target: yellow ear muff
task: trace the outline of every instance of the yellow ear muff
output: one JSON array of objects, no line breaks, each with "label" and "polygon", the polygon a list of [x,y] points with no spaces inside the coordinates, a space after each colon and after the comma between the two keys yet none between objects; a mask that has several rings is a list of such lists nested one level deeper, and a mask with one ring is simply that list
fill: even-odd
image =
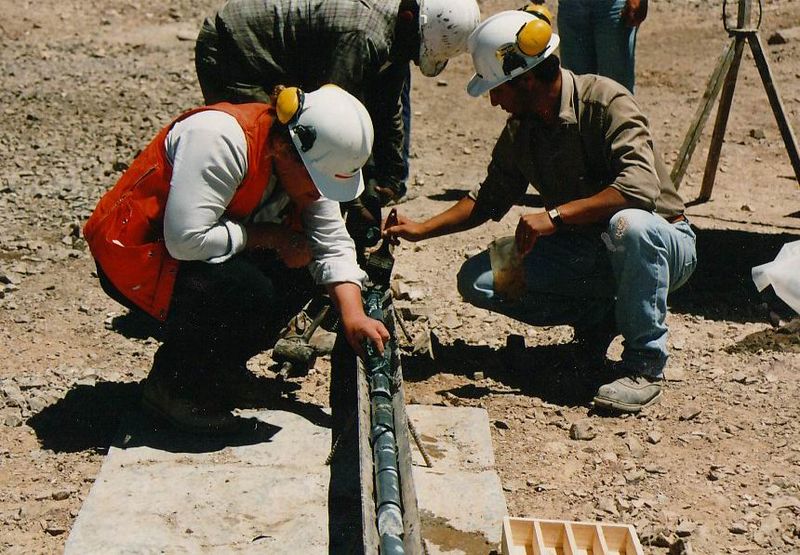
[{"label": "yellow ear muff", "polygon": [[522,10],[535,16],[543,20],[551,26],[553,21],[553,16],[549,9],[543,4],[527,4]]},{"label": "yellow ear muff", "polygon": [[550,41],[552,34],[552,28],[548,23],[541,19],[535,19],[528,22],[521,28],[517,34],[517,45],[521,52],[527,56],[537,56],[543,53]]},{"label": "yellow ear muff", "polygon": [[296,87],[288,87],[279,93],[276,103],[276,111],[278,119],[281,123],[286,124],[292,120],[301,108],[301,97],[302,91]]}]

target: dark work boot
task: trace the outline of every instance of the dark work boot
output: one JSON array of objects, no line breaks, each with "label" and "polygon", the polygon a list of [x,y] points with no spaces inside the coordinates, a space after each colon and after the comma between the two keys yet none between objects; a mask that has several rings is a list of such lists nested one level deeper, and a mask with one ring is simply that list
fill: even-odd
[{"label": "dark work boot", "polygon": [[193,433],[211,435],[233,434],[243,431],[246,420],[235,416],[231,413],[232,407],[224,395],[220,395],[219,387],[201,371],[194,373],[178,371],[166,364],[156,353],[152,370],[143,384],[142,403],[143,409],[153,415],[167,421],[178,430]]}]

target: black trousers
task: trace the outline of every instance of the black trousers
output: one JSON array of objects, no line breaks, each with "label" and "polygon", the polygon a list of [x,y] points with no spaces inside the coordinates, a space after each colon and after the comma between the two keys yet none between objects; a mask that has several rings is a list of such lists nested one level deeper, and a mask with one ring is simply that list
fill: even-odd
[{"label": "black trousers", "polygon": [[[308,301],[314,293],[313,281],[306,268],[289,269],[272,252],[239,254],[220,264],[210,264],[203,262],[181,262],[168,315],[163,325],[163,343],[157,355],[159,363],[168,364],[177,374],[213,374],[238,365],[244,365],[249,358],[273,346],[281,329]],[[132,310],[141,311],[121,294],[109,281],[98,264],[98,275],[104,291],[111,297]]]}]

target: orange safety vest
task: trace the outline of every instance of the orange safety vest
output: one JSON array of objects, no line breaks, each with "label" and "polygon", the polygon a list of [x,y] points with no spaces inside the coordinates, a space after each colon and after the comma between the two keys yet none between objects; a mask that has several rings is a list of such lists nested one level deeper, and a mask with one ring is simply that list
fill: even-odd
[{"label": "orange safety vest", "polygon": [[95,259],[116,289],[142,310],[163,322],[167,316],[180,263],[167,252],[163,235],[163,221],[172,173],[164,144],[168,133],[176,123],[198,112],[211,109],[224,112],[236,118],[244,132],[247,144],[248,170],[224,213],[232,221],[242,221],[257,208],[274,170],[280,184],[292,201],[291,215],[286,224],[301,231],[300,212],[311,200],[305,193],[310,177],[290,142],[278,140],[270,132],[276,111],[269,105],[261,103],[239,104],[220,103],[191,110],[181,115],[159,132],[112,188],[101,199],[83,229],[84,236]]}]

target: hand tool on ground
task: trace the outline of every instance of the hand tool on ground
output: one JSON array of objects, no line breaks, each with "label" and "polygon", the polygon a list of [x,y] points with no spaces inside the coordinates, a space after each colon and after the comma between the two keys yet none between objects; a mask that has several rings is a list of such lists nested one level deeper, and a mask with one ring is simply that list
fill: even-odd
[{"label": "hand tool on ground", "polygon": [[[280,369],[276,377],[280,380],[285,380],[293,373],[305,373],[313,366],[317,352],[309,343],[310,338],[330,311],[330,304],[325,303],[320,309],[309,325],[299,334],[289,334],[277,341],[273,349],[272,358],[275,363],[280,365]],[[303,310],[295,319],[295,328],[301,318],[309,318]]]}]

